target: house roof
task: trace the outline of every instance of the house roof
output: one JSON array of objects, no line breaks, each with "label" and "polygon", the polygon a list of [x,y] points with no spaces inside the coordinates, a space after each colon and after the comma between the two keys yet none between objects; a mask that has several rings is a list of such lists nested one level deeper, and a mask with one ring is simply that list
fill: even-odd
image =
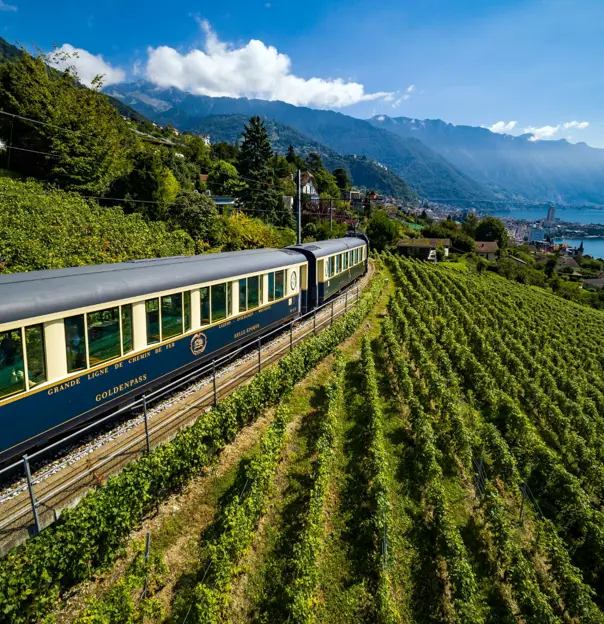
[{"label": "house roof", "polygon": [[308,182],[312,182],[314,186],[315,182],[315,178],[313,174],[309,172],[301,172],[301,184],[304,185],[308,183]]},{"label": "house roof", "polygon": [[15,322],[29,318],[62,312],[97,305],[149,294],[232,277],[237,275],[275,269],[305,261],[305,256],[287,249],[257,249],[204,255],[149,259],[102,265],[95,265],[0,275],[0,324]]},{"label": "house roof", "polygon": [[497,241],[475,241],[475,248],[477,253],[495,253],[500,250]]},{"label": "house roof", "polygon": [[426,248],[435,249],[438,245],[442,245],[445,247],[449,247],[451,243],[449,238],[442,239],[438,238],[423,238],[421,239],[407,239],[399,241],[397,247],[411,247]]},{"label": "house roof", "polygon": [[559,258],[558,263],[560,266],[569,267],[578,267],[579,265],[577,261],[571,256],[563,256]]},{"label": "house roof", "polygon": [[604,278],[600,278],[598,279],[585,279],[581,280],[583,284],[587,286],[591,286],[599,290],[604,288]]}]

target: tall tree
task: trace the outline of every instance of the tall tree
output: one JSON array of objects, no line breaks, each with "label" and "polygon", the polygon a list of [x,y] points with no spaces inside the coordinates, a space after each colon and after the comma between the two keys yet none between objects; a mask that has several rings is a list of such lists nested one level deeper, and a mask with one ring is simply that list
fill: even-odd
[{"label": "tall tree", "polygon": [[244,127],[243,138],[238,160],[238,171],[244,179],[245,184],[236,194],[237,202],[244,206],[249,213],[259,217],[270,223],[279,223],[279,197],[274,185],[274,174],[271,166],[272,148],[266,127],[260,116],[253,116]]},{"label": "tall tree", "polygon": [[351,180],[349,174],[347,170],[343,168],[337,168],[333,170],[333,175],[340,190],[343,191],[348,191],[351,187]]},{"label": "tall tree", "polygon": [[467,214],[463,223],[462,228],[465,233],[473,238],[476,236],[476,232],[478,225],[479,221],[476,213],[472,211]]},{"label": "tall tree", "polygon": [[505,225],[501,220],[494,217],[487,217],[479,222],[476,231],[476,240],[483,241],[497,241],[501,250],[507,248],[508,240],[508,234],[506,230]]},{"label": "tall tree", "polygon": [[305,164],[307,169],[313,174],[320,170],[324,168],[324,165],[320,155],[315,152],[310,152],[306,157]]},{"label": "tall tree", "polygon": [[43,56],[35,58],[24,51],[17,59],[0,64],[0,99],[2,110],[41,122],[35,123],[15,118],[0,125],[0,137],[18,149],[11,150],[11,168],[23,174],[47,179],[63,187],[90,194],[104,194],[115,180],[126,173],[130,167],[129,156],[136,143],[134,135],[105,96],[97,91],[103,85],[99,76],[94,80],[91,89],[82,87],[78,82],[77,74],[73,70],[61,71],[50,69],[47,64],[53,60]]}]

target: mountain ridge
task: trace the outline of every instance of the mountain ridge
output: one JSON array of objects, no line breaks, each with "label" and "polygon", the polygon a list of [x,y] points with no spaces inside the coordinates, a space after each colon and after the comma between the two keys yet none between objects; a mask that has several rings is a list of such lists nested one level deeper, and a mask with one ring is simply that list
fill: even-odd
[{"label": "mountain ridge", "polygon": [[403,138],[416,137],[474,179],[498,193],[521,200],[529,201],[534,200],[573,204],[604,205],[604,150],[592,147],[583,142],[571,143],[564,139],[541,141],[531,140],[533,135],[528,133],[517,136],[495,133],[486,128],[448,123],[441,120],[421,120],[404,117],[390,117],[386,115],[377,115],[368,120],[375,126],[389,131]]},{"label": "mountain ridge", "polygon": [[451,197],[462,200],[481,200],[494,198],[491,191],[451,165],[447,160],[414,138],[405,139],[391,132],[374,127],[369,121],[351,117],[339,112],[299,107],[281,102],[242,98],[212,97],[187,94],[174,88],[162,89],[144,81],[133,83],[124,83],[106,88],[105,92],[138,110],[146,116],[161,124],[170,123],[182,130],[191,130],[199,126],[200,120],[211,116],[230,115],[259,115],[281,123],[342,154],[365,155],[370,159],[383,164],[406,181],[420,195],[430,198]]}]

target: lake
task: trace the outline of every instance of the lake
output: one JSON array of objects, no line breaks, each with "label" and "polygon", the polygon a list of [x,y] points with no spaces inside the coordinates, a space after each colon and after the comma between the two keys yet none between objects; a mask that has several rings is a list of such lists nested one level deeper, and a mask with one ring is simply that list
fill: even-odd
[{"label": "lake", "polygon": [[[587,224],[591,223],[596,224],[604,224],[604,210],[589,208],[582,209],[572,208],[556,208],[556,217],[563,221],[581,223]],[[497,217],[507,217],[532,221],[542,220],[546,218],[547,214],[547,208],[530,208],[514,210],[493,210],[490,214]]]},{"label": "lake", "polygon": [[584,254],[589,255],[595,258],[599,258],[604,259],[604,239],[596,238],[598,239],[555,239],[556,243],[564,242],[569,244],[574,247],[578,247],[583,240]]}]

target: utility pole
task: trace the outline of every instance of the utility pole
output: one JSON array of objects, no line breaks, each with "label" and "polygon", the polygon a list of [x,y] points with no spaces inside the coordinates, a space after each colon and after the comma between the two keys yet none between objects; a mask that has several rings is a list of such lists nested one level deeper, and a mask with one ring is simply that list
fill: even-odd
[{"label": "utility pole", "polygon": [[334,230],[333,229],[333,200],[334,199],[330,198],[329,203],[329,219],[330,231]]},{"label": "utility pole", "polygon": [[298,168],[297,175],[297,244],[302,244],[301,227],[301,172]]}]

